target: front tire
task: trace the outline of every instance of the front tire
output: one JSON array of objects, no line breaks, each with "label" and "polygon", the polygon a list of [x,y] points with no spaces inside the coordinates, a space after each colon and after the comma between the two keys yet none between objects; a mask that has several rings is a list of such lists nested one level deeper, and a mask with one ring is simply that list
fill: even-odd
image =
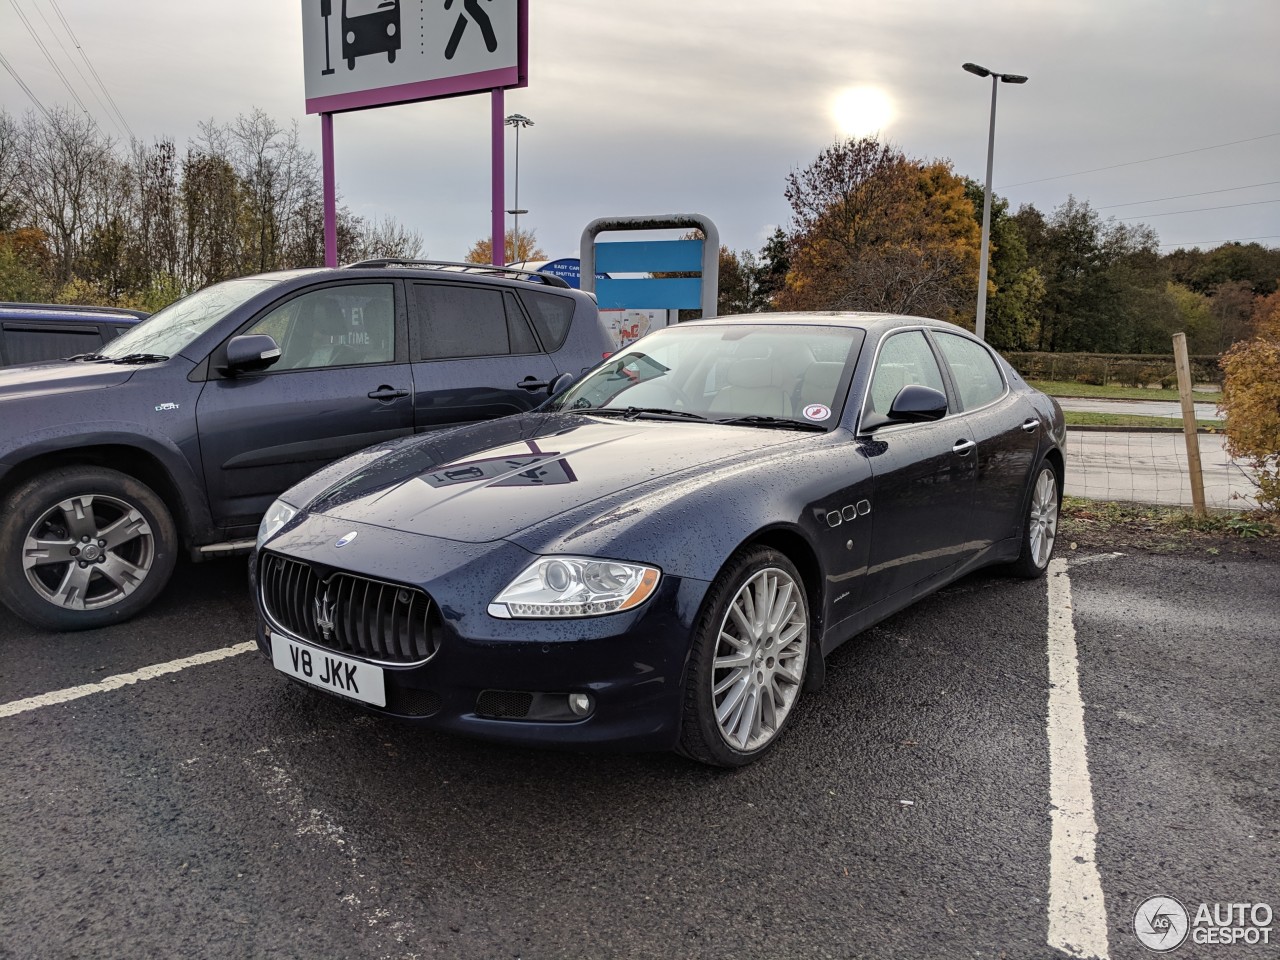
[{"label": "front tire", "polygon": [[1020,556],[1009,566],[1009,572],[1018,577],[1033,579],[1041,577],[1045,574],[1055,546],[1061,499],[1056,470],[1049,462],[1042,462],[1037,472],[1030,495],[1027,514],[1024,524]]},{"label": "front tire", "polygon": [[752,547],[735,554],[712,585],[695,628],[687,684],[679,752],[712,766],[739,767],[755,760],[772,747],[793,714],[803,688],[811,645],[808,599],[801,574],[787,557],[772,548]]},{"label": "front tire", "polygon": [[147,486],[120,471],[94,467],[63,467],[35,477],[10,492],[0,509],[0,601],[24,621],[50,631],[70,631],[100,627],[128,620],[150,604],[167,584],[176,563],[177,537],[172,517],[162,500]]}]

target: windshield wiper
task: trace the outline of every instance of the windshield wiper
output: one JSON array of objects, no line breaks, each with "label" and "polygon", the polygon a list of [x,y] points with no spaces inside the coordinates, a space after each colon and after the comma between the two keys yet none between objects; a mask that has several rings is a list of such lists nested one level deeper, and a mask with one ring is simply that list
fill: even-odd
[{"label": "windshield wiper", "polygon": [[628,406],[622,409],[616,408],[597,408],[583,411],[584,413],[617,415],[626,420],[634,420],[642,416],[647,416],[662,419],[688,419],[706,421],[707,417],[697,413],[666,408]]},{"label": "windshield wiper", "polygon": [[815,432],[826,432],[827,428],[819,424],[815,423],[787,418],[763,415],[746,415],[715,420],[717,424],[755,426],[767,428],[800,430]]},{"label": "windshield wiper", "polygon": [[132,353],[117,357],[109,358],[113,363],[120,364],[141,364],[167,361],[170,357],[166,355],[147,353]]},{"label": "windshield wiper", "polygon": [[92,362],[110,359],[104,355],[96,353],[84,353],[71,356],[63,359],[67,361],[82,362]]}]

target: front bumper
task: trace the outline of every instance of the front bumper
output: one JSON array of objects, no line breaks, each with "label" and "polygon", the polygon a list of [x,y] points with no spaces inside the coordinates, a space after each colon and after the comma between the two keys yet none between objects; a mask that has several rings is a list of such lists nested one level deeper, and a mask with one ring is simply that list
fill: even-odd
[{"label": "front bumper", "polygon": [[[652,598],[635,610],[594,618],[555,620],[502,620],[487,615],[487,604],[532,558],[526,550],[506,542],[468,544],[416,536],[310,516],[299,526],[276,537],[267,549],[316,566],[423,588],[440,611],[439,650],[423,664],[394,664],[335,652],[382,667],[387,707],[356,704],[367,710],[443,730],[517,744],[647,750],[671,749],[678,739],[683,683],[696,617],[709,583],[666,576]],[[583,718],[534,719],[530,716],[499,719],[492,715],[493,692],[548,695],[534,701],[564,703],[567,694],[589,693],[593,712]],[[257,643],[269,660],[274,637],[310,643],[267,620],[257,581],[260,557],[256,552],[250,565],[258,616]],[[355,526],[360,535],[342,550],[332,546]]]}]

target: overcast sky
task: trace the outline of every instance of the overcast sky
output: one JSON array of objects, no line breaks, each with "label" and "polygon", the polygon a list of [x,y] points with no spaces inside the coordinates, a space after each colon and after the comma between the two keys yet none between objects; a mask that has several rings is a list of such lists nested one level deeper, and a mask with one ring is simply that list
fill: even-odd
[{"label": "overcast sky", "polygon": [[[699,211],[714,219],[729,247],[756,250],[775,225],[787,223],[784,175],[810,162],[833,139],[871,123],[912,156],[950,158],[959,174],[984,177],[991,82],[962,72],[964,60],[1031,77],[1026,86],[1000,86],[994,177],[997,194],[1049,211],[1073,193],[1109,215],[1145,220],[1168,246],[1264,237],[1263,244],[1280,246],[1280,201],[1280,163],[1280,4],[1275,0],[1048,0],[862,0],[530,0],[530,86],[506,93],[506,111],[528,115],[537,125],[521,134],[520,203],[541,244],[552,256],[575,255],[584,224],[601,216]],[[55,0],[0,0],[0,52],[45,106],[73,101],[15,11],[20,9],[102,127],[118,134],[61,49],[73,50],[56,14],[63,13],[136,136],[147,141],[166,135],[184,144],[201,120],[227,121],[258,106],[283,123],[297,120],[306,142],[319,152],[319,118],[304,112],[301,4],[296,0]],[[360,216],[391,214],[424,237],[424,254],[454,260],[489,229],[489,97],[479,95],[340,115],[335,118],[336,161],[341,198]],[[11,75],[0,70],[0,106],[14,114],[33,106]],[[1073,176],[1068,174],[1187,151],[1198,152]],[[513,163],[508,133],[508,206]]]}]

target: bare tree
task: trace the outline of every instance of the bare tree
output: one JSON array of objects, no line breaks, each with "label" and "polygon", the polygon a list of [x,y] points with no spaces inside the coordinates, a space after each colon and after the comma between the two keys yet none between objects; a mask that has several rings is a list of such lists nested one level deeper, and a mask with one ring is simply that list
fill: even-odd
[{"label": "bare tree", "polygon": [[17,169],[18,189],[34,223],[48,234],[53,245],[59,281],[66,282],[72,278],[76,259],[87,230],[91,228],[95,195],[105,189],[104,177],[112,157],[112,141],[100,132],[91,119],[60,106],[50,111],[46,120],[29,113],[21,127],[19,140],[22,157]]}]

